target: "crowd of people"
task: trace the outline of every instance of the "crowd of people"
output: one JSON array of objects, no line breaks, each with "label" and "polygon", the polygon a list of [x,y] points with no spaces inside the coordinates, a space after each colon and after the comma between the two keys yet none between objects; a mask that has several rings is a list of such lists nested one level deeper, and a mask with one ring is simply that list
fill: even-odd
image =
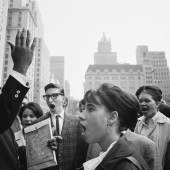
[{"label": "crowd of people", "polygon": [[39,104],[32,102],[23,102],[29,87],[29,83],[26,77],[27,71],[33,59],[34,49],[36,45],[36,39],[31,43],[31,36],[28,30],[23,29],[22,31],[18,31],[15,40],[15,45],[9,44],[11,48],[11,56],[14,64],[12,72],[2,89],[0,96],[1,115],[0,124],[0,170],[28,170],[26,149],[27,143],[19,144],[17,143],[15,134],[16,130],[14,123],[20,124],[23,140],[25,137],[24,129],[39,122],[49,119],[51,123],[53,137],[45,143],[49,149],[55,152],[57,164],[46,168],[43,170],[136,170],[170,170],[170,119],[168,118],[170,113],[170,106],[163,102],[162,92],[159,87],[152,85],[143,85],[136,91],[136,95],[131,94],[112,84],[108,83],[103,83],[96,89],[90,89],[84,94],[83,98],[79,103],[79,116],[68,113],[67,109],[68,99],[65,95],[64,90],[61,86],[51,83],[47,84],[44,88],[44,93],[43,97],[50,111],[44,113]]}]

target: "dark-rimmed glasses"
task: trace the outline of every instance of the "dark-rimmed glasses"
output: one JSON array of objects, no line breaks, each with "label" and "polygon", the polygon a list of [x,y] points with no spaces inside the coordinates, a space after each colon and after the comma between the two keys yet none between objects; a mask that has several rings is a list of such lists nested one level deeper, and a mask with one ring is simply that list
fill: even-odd
[{"label": "dark-rimmed glasses", "polygon": [[52,100],[56,100],[60,94],[61,95],[63,96],[63,94],[61,93],[54,93],[50,95],[43,95],[44,100],[49,100],[51,97]]}]

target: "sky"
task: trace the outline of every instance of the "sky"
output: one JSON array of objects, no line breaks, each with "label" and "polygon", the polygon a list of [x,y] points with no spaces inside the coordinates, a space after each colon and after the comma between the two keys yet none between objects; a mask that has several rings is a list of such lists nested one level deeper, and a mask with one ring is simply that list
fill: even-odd
[{"label": "sky", "polygon": [[89,64],[93,64],[94,54],[97,50],[97,43],[101,38],[104,31],[107,37],[110,38],[113,52],[117,52],[118,62],[125,63],[136,64],[136,45],[148,45],[150,51],[165,51],[166,57],[168,61],[168,65],[170,66],[170,12],[169,8],[170,4],[170,0],[36,0],[38,4],[44,26],[44,38],[50,52],[50,55],[57,56],[65,56],[65,79],[70,82],[71,96],[77,99],[81,99],[83,96],[83,84],[85,80],[85,73]]}]

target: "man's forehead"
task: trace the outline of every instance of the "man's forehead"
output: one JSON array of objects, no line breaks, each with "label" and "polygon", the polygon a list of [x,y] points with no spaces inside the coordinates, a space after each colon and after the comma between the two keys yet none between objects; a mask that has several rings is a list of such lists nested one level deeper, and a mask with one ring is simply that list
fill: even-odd
[{"label": "man's forehead", "polygon": [[46,94],[59,93],[62,91],[58,88],[49,88],[48,90],[47,88]]}]

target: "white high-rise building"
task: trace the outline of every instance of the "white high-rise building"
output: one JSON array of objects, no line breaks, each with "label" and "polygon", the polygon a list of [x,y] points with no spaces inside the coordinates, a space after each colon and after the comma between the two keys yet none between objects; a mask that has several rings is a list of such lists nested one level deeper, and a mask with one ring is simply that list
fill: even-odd
[{"label": "white high-rise building", "polygon": [[111,41],[107,39],[105,33],[103,33],[103,35],[101,39],[98,43],[98,48],[96,53],[95,51],[94,58],[94,64],[116,64],[117,62],[117,54],[116,52],[112,52],[111,43]]},{"label": "white high-rise building", "polygon": [[42,107],[47,105],[44,103],[44,101],[42,97],[44,93],[44,89],[45,85],[47,85],[50,81],[50,56],[49,51],[43,39],[39,38],[37,40],[37,47],[35,52],[36,54],[35,68],[34,85],[34,102],[39,103]]},{"label": "white high-rise building", "polygon": [[112,54],[111,49],[111,43],[106,38],[104,34],[102,39],[98,44],[98,49],[97,56],[95,52],[94,59],[94,65],[89,65],[89,66],[85,74],[85,78],[84,89],[85,92],[90,89],[95,89],[99,87],[102,83],[111,83],[120,87],[125,90],[134,94],[139,86],[144,83],[144,78],[143,69],[141,65],[120,64],[117,63],[117,56]]},{"label": "white high-rise building", "polygon": [[[36,5],[35,1],[27,0],[9,0],[8,18],[7,22],[6,37],[7,40],[12,42],[13,43],[14,43],[16,34],[18,29],[21,30],[22,28],[29,29],[32,37],[36,37],[38,36],[41,29],[39,26],[38,22],[37,22],[39,18],[39,14],[38,9]],[[13,67],[13,63],[10,55],[11,53],[10,49],[8,45],[6,45],[5,50],[4,62],[3,71],[3,83],[5,82],[7,78]],[[29,69],[27,73],[27,77],[29,78],[31,87],[27,95],[29,100],[32,101],[33,101],[34,85],[34,76],[35,64],[35,60],[36,56],[34,54],[33,60]]]},{"label": "white high-rise building", "polygon": [[65,68],[64,70],[65,65],[65,61],[64,56],[51,56],[50,59],[50,66],[51,78],[54,78],[55,83],[58,84],[60,84],[64,89],[64,76]]},{"label": "white high-rise building", "polygon": [[145,79],[145,84],[150,85],[155,85],[159,87],[160,87],[163,92],[163,98],[168,101],[170,101],[170,74],[169,70],[165,56],[165,52],[161,51],[149,51],[147,46],[137,46],[136,53],[137,64],[139,64],[143,66],[144,73]]},{"label": "white high-rise building", "polygon": [[7,22],[8,6],[8,0],[0,0],[0,86],[2,86],[2,75],[3,69],[4,55],[5,51],[6,37],[6,28]]},{"label": "white high-rise building", "polygon": [[144,83],[144,80],[143,69],[141,65],[137,65],[121,64],[118,64],[114,65],[89,65],[89,66],[85,74],[85,78],[84,89],[85,92],[90,89],[95,89],[99,87],[102,83],[111,83],[122,88],[123,89],[131,93],[135,94],[136,91],[139,86]]}]

